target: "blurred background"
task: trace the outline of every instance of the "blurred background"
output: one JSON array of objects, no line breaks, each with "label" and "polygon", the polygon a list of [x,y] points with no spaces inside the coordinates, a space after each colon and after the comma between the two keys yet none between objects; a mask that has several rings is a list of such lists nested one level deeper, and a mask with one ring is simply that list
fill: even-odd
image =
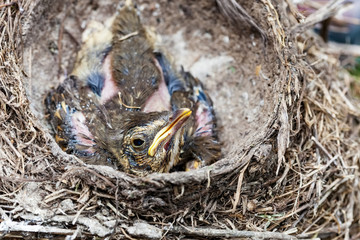
[{"label": "blurred background", "polygon": [[[322,23],[318,24],[314,27],[314,31],[320,35],[333,51],[334,53],[338,53],[342,64],[349,70],[351,74],[357,77],[360,77],[360,0],[338,0],[344,2],[344,5],[336,15],[325,20]],[[334,1],[328,0],[293,0],[299,11],[306,17],[312,14],[322,7]]]}]

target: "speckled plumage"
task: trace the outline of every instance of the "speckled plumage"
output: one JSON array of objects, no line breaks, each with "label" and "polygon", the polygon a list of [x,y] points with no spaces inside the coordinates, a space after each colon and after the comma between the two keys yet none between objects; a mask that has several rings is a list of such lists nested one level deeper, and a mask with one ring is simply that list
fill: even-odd
[{"label": "speckled plumage", "polygon": [[75,66],[70,76],[54,90],[47,95],[45,102],[49,120],[55,133],[55,139],[62,149],[79,157],[88,163],[111,165],[124,171],[142,176],[152,172],[168,172],[172,169],[193,169],[212,163],[220,156],[220,149],[215,130],[215,119],[212,103],[199,80],[183,70],[177,72],[164,53],[154,48],[153,34],[143,27],[135,10],[130,3],[119,10],[115,17],[104,28],[89,33],[87,38],[78,54]]}]

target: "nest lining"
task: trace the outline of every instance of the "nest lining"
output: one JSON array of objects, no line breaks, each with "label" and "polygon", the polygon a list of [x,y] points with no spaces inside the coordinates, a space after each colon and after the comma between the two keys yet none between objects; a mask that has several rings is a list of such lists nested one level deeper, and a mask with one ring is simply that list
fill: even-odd
[{"label": "nest lining", "polygon": [[[224,158],[213,165],[195,172],[163,174],[153,174],[146,178],[133,177],[106,167],[85,166],[74,158],[63,153],[53,141],[43,120],[42,96],[66,73],[70,71],[80,44],[82,24],[91,19],[104,20],[115,10],[113,1],[66,3],[58,1],[24,2],[22,6],[29,15],[23,16],[24,52],[14,50],[21,45],[11,37],[16,31],[1,40],[2,48],[11,51],[1,52],[12,68],[3,73],[2,91],[3,123],[1,162],[1,217],[15,224],[13,230],[35,232],[31,225],[20,229],[21,221],[30,220],[44,226],[54,225],[49,233],[77,235],[83,225],[83,234],[103,236],[109,235],[117,225],[117,237],[131,236],[154,238],[165,235],[170,238],[180,235],[188,236],[289,238],[288,233],[297,232],[297,237],[311,237],[313,233],[337,234],[332,227],[337,226],[344,230],[338,237],[350,236],[358,219],[359,207],[355,200],[359,194],[358,177],[359,155],[359,142],[352,138],[351,126],[358,124],[359,110],[347,97],[347,86],[340,79],[351,81],[346,74],[338,73],[337,59],[326,56],[325,47],[306,33],[287,42],[284,34],[293,22],[285,13],[283,1],[263,1],[256,3],[241,1],[241,5],[254,18],[261,29],[267,29],[268,41],[265,58],[263,40],[260,34],[246,24],[242,26],[231,25],[220,12],[215,2],[201,1],[197,4],[186,1],[154,4],[146,1],[137,1],[143,17],[163,36],[164,44],[185,68],[201,79],[210,91],[219,120],[221,138],[224,143]],[[7,29],[19,29],[20,14],[15,7],[1,11],[7,22]],[[257,231],[278,231],[287,233],[275,236],[268,232],[244,236],[242,229]],[[145,226],[153,231],[140,233],[136,231]],[[204,64],[213,67],[204,70]],[[350,189],[356,189],[351,194],[347,193]],[[229,228],[237,230],[230,233]]]}]

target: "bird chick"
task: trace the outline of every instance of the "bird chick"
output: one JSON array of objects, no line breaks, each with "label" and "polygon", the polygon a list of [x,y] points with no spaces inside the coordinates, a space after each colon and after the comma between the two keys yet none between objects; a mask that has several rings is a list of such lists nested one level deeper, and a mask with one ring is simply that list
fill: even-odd
[{"label": "bird chick", "polygon": [[195,169],[214,162],[220,155],[220,149],[215,130],[215,117],[211,101],[199,80],[183,70],[177,72],[164,52],[156,50],[152,33],[141,24],[139,17],[132,5],[128,1],[108,23],[105,27],[89,34],[78,54],[74,69],[69,77],[54,90],[50,91],[45,100],[49,120],[55,133],[55,140],[64,151],[75,155],[88,163],[110,165],[126,172],[141,176],[154,172],[168,172],[174,169],[186,170]]}]

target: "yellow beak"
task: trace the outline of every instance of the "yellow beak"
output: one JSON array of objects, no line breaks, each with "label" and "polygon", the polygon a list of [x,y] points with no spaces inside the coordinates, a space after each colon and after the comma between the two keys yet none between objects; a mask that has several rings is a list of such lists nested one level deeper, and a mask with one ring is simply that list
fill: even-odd
[{"label": "yellow beak", "polygon": [[150,147],[149,148],[148,153],[150,156],[154,156],[157,149],[160,144],[166,139],[168,139],[169,136],[173,136],[177,131],[186,121],[190,116],[192,112],[189,108],[183,108],[176,111],[173,116],[174,120],[172,121],[166,126],[159,131],[156,135]]}]

